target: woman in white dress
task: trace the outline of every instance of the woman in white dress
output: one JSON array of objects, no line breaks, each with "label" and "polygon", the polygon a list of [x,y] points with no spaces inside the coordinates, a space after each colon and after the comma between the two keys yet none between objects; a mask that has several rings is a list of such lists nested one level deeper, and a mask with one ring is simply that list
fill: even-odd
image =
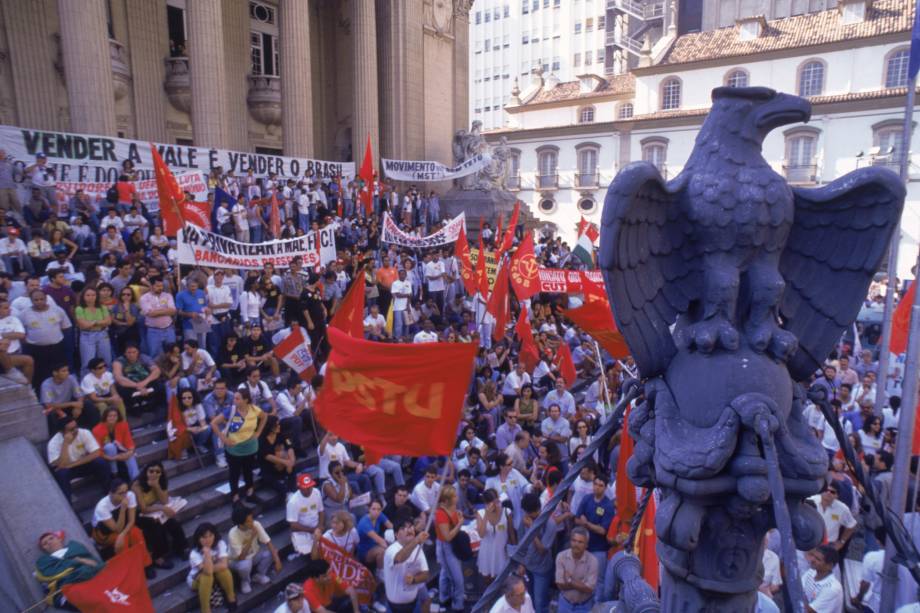
[{"label": "woman in white dress", "polygon": [[516,537],[511,519],[511,512],[503,506],[495,490],[488,489],[483,492],[484,509],[478,511],[476,516],[477,530],[481,540],[478,553],[477,564],[479,572],[487,582],[491,582],[497,576],[508,561],[507,544],[516,544]]},{"label": "woman in white dress", "polygon": [[[353,555],[359,542],[359,536],[354,524],[354,517],[349,511],[341,510],[336,512],[332,515],[331,528],[326,530],[322,537],[346,551],[349,555]],[[319,538],[314,539],[313,558],[317,559],[321,558],[321,552],[319,548]]]}]

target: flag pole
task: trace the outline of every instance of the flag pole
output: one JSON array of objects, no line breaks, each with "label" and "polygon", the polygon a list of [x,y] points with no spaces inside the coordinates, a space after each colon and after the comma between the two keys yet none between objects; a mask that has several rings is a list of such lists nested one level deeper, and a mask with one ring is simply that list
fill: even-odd
[{"label": "flag pole", "polygon": [[[905,512],[911,454],[912,436],[916,414],[920,350],[920,300],[915,292],[911,314],[903,382],[902,405],[899,418],[897,441],[891,486],[891,509],[901,519]],[[909,68],[909,77],[903,127],[900,166],[900,176],[909,188],[909,175],[913,112],[915,101],[918,62],[920,51],[920,0],[916,0]],[[891,244],[889,258],[888,285],[879,368],[878,386],[875,413],[879,414],[887,385],[890,341],[898,248],[901,234],[900,226]],[[897,566],[894,561],[895,549],[890,537],[886,543],[880,611],[893,611],[898,575]],[[918,253],[918,270],[920,270],[920,253]]]}]

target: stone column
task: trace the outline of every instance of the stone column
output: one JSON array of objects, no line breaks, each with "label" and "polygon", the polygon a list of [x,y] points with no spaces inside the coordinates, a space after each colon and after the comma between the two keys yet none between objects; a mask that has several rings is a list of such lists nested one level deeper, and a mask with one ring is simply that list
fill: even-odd
[{"label": "stone column", "polygon": [[51,36],[55,25],[48,22],[44,5],[36,2],[21,3],[14,0],[0,0],[0,5],[13,86],[5,95],[13,99],[16,110],[14,123],[21,126],[49,130],[65,130],[69,128],[58,109],[62,104],[63,92],[55,66],[57,59],[55,45]]},{"label": "stone column", "polygon": [[229,116],[225,90],[227,82],[225,68],[221,0],[197,0],[188,3],[187,14],[188,39],[187,43],[190,66],[192,103],[191,114],[194,141],[197,146],[226,148]]},{"label": "stone column", "polygon": [[165,69],[164,60],[169,52],[166,20],[167,6],[165,0],[127,0],[126,6],[132,75],[133,96],[135,112],[134,117],[137,139],[165,142],[169,138],[166,126],[166,108],[167,102],[164,92]]},{"label": "stone column", "polygon": [[378,159],[380,149],[379,130],[377,47],[376,14],[375,0],[353,0],[352,33],[354,40],[354,65],[353,80],[354,98],[353,131],[352,135],[354,160],[359,166],[363,159],[367,135],[370,134],[371,144],[375,155]]},{"label": "stone column", "polygon": [[224,146],[229,149],[245,151],[249,150],[249,114],[247,99],[249,87],[248,76],[251,71],[251,64],[249,40],[250,29],[249,4],[245,1],[236,1],[228,2],[221,0],[222,13],[225,72],[225,87],[223,91],[226,107],[227,119]]},{"label": "stone column", "polygon": [[116,130],[114,95],[107,27],[105,0],[87,0],[83,2],[72,2],[68,0],[58,0],[62,51],[72,130],[79,133],[114,135]]},{"label": "stone column", "polygon": [[461,129],[469,129],[469,41],[469,15],[472,4],[470,0],[461,0],[455,4],[454,25],[454,39],[453,62],[454,74],[453,113],[454,131]]},{"label": "stone column", "polygon": [[305,157],[313,157],[314,153],[311,49],[309,0],[281,0],[279,8],[280,49],[282,130],[284,154],[288,156]]},{"label": "stone column", "polygon": [[382,118],[380,153],[382,157],[398,159],[421,159],[424,154],[424,122],[419,119],[424,116],[424,101],[423,80],[421,76],[424,72],[422,15],[424,8],[422,0],[391,0],[378,5],[379,44],[380,112]]}]

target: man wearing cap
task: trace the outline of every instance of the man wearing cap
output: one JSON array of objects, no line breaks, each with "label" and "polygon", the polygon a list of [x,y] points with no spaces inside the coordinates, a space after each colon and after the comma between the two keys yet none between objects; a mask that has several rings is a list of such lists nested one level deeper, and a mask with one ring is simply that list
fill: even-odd
[{"label": "man wearing cap", "polygon": [[298,490],[289,498],[286,507],[286,517],[292,533],[292,545],[297,553],[305,555],[311,554],[313,548],[314,532],[324,526],[324,509],[321,494],[316,488],[316,483],[309,473],[301,473],[297,479]]},{"label": "man wearing cap", "polygon": [[289,583],[286,587],[284,592],[285,602],[275,609],[274,613],[311,613],[304,597],[302,585],[295,583]]},{"label": "man wearing cap", "polygon": [[[20,232],[16,227],[8,226],[6,230],[6,236],[0,240],[0,256],[7,272],[13,274],[25,272],[33,275],[34,271],[32,262],[28,255],[27,247],[20,237]],[[14,269],[14,263],[18,266]]]}]

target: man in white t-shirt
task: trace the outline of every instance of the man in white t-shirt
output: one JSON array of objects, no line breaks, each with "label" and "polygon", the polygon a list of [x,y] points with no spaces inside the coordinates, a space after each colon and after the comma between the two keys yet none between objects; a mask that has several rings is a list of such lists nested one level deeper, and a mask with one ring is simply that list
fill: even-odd
[{"label": "man in white t-shirt", "polygon": [[126,512],[131,509],[137,509],[137,500],[134,492],[127,488],[127,484],[123,481],[119,479],[112,482],[109,489],[109,493],[98,502],[94,509],[92,520],[92,525],[95,529],[99,524],[103,524],[114,520],[115,513],[119,511]]},{"label": "man in white t-shirt", "polygon": [[383,572],[386,596],[390,610],[394,613],[414,613],[417,603],[421,601],[424,611],[424,602],[428,600],[428,594],[425,585],[429,577],[429,568],[422,546],[430,536],[424,531],[416,534],[414,523],[411,517],[400,518],[394,527],[396,541],[387,548],[384,555]]},{"label": "man in white t-shirt", "polygon": [[250,238],[249,234],[248,211],[245,203],[245,199],[241,196],[236,204],[232,207],[231,212],[235,228],[236,240],[240,242],[249,242]]},{"label": "man in white t-shirt", "polygon": [[352,460],[346,448],[337,435],[328,431],[321,440],[319,447],[319,475],[322,480],[330,477],[328,468],[331,461],[339,461],[347,471],[346,476],[352,488],[360,494],[371,490],[372,486],[370,477],[365,470],[365,464]]},{"label": "man in white t-shirt", "polygon": [[99,357],[90,359],[87,365],[87,373],[81,381],[81,389],[88,401],[92,401],[102,415],[109,407],[117,408],[123,417],[126,418],[126,414],[124,402],[116,389],[114,375],[107,367],[104,359]]},{"label": "man in white t-shirt", "polygon": [[425,512],[432,512],[437,506],[437,501],[441,486],[438,480],[437,467],[433,464],[428,466],[423,479],[414,487],[410,496],[410,501],[418,508]]},{"label": "man in white t-shirt", "polygon": [[308,555],[312,552],[315,533],[323,529],[325,518],[322,497],[311,475],[307,473],[303,473],[297,476],[298,491],[290,496],[286,505],[286,518],[292,533],[292,545],[297,553]]},{"label": "man in white t-shirt", "polygon": [[413,339],[413,343],[419,344],[426,343],[434,343],[438,342],[438,336],[434,329],[434,324],[429,318],[423,321],[423,329],[416,334]]},{"label": "man in white t-shirt", "polygon": [[71,480],[79,476],[91,475],[107,489],[111,476],[109,464],[103,459],[100,447],[90,431],[78,427],[76,420],[71,418],[63,424],[63,428],[50,439],[47,448],[47,458],[54,476],[69,501],[71,494]]},{"label": "man in white t-shirt", "polygon": [[428,287],[429,297],[434,299],[440,311],[444,310],[445,269],[440,253],[436,251],[433,255],[432,260],[424,264],[424,274]]},{"label": "man in white t-shirt", "polygon": [[401,338],[405,331],[405,316],[409,300],[412,294],[412,288],[411,284],[407,279],[407,274],[405,269],[400,269],[398,273],[398,279],[394,281],[391,287],[391,293],[393,300],[393,311],[394,315],[393,334],[396,339]]},{"label": "man in white t-shirt", "polygon": [[811,568],[803,574],[801,581],[808,613],[841,613],[843,609],[843,590],[839,581],[834,577],[833,570],[837,563],[839,558],[837,550],[832,545],[822,545],[806,554]]},{"label": "man in white t-shirt", "polygon": [[181,359],[181,368],[184,375],[183,379],[180,383],[180,387],[187,387],[197,391],[201,388],[212,388],[216,373],[216,363],[208,351],[200,348],[196,339],[185,339]]},{"label": "man in white t-shirt", "polygon": [[533,602],[527,590],[523,579],[519,576],[515,575],[511,575],[505,581],[503,596],[497,600],[490,610],[490,613],[534,613],[534,609]]},{"label": "man in white t-shirt", "polygon": [[881,613],[880,603],[883,577],[882,573],[884,565],[884,534],[879,530],[881,549],[868,552],[864,556],[862,564],[862,575],[859,587],[858,593],[852,597],[851,602],[857,610],[862,611],[864,607],[869,609],[874,613]]},{"label": "man in white t-shirt", "polygon": [[768,547],[768,538],[765,534],[764,541],[764,551],[762,561],[764,568],[764,574],[762,582],[759,588],[761,592],[767,595],[771,598],[781,590],[782,580],[780,569],[780,563],[778,555]]},{"label": "man in white t-shirt", "polygon": [[809,498],[816,506],[819,513],[824,521],[827,540],[827,543],[839,551],[846,543],[852,535],[857,524],[855,519],[847,506],[838,499],[838,493],[835,485],[831,483],[825,491]]},{"label": "man in white t-shirt", "polygon": [[0,338],[10,341],[6,351],[10,354],[16,354],[20,353],[21,347],[21,342],[25,337],[25,329],[22,323],[16,316],[12,315],[10,303],[6,300],[0,300]]},{"label": "man in white t-shirt", "polygon": [[[372,304],[369,309],[369,313],[364,320],[364,325],[365,335],[367,339],[375,341],[382,341],[388,337],[386,330],[386,318],[380,313],[378,304]],[[397,314],[394,311],[394,322]]]}]

